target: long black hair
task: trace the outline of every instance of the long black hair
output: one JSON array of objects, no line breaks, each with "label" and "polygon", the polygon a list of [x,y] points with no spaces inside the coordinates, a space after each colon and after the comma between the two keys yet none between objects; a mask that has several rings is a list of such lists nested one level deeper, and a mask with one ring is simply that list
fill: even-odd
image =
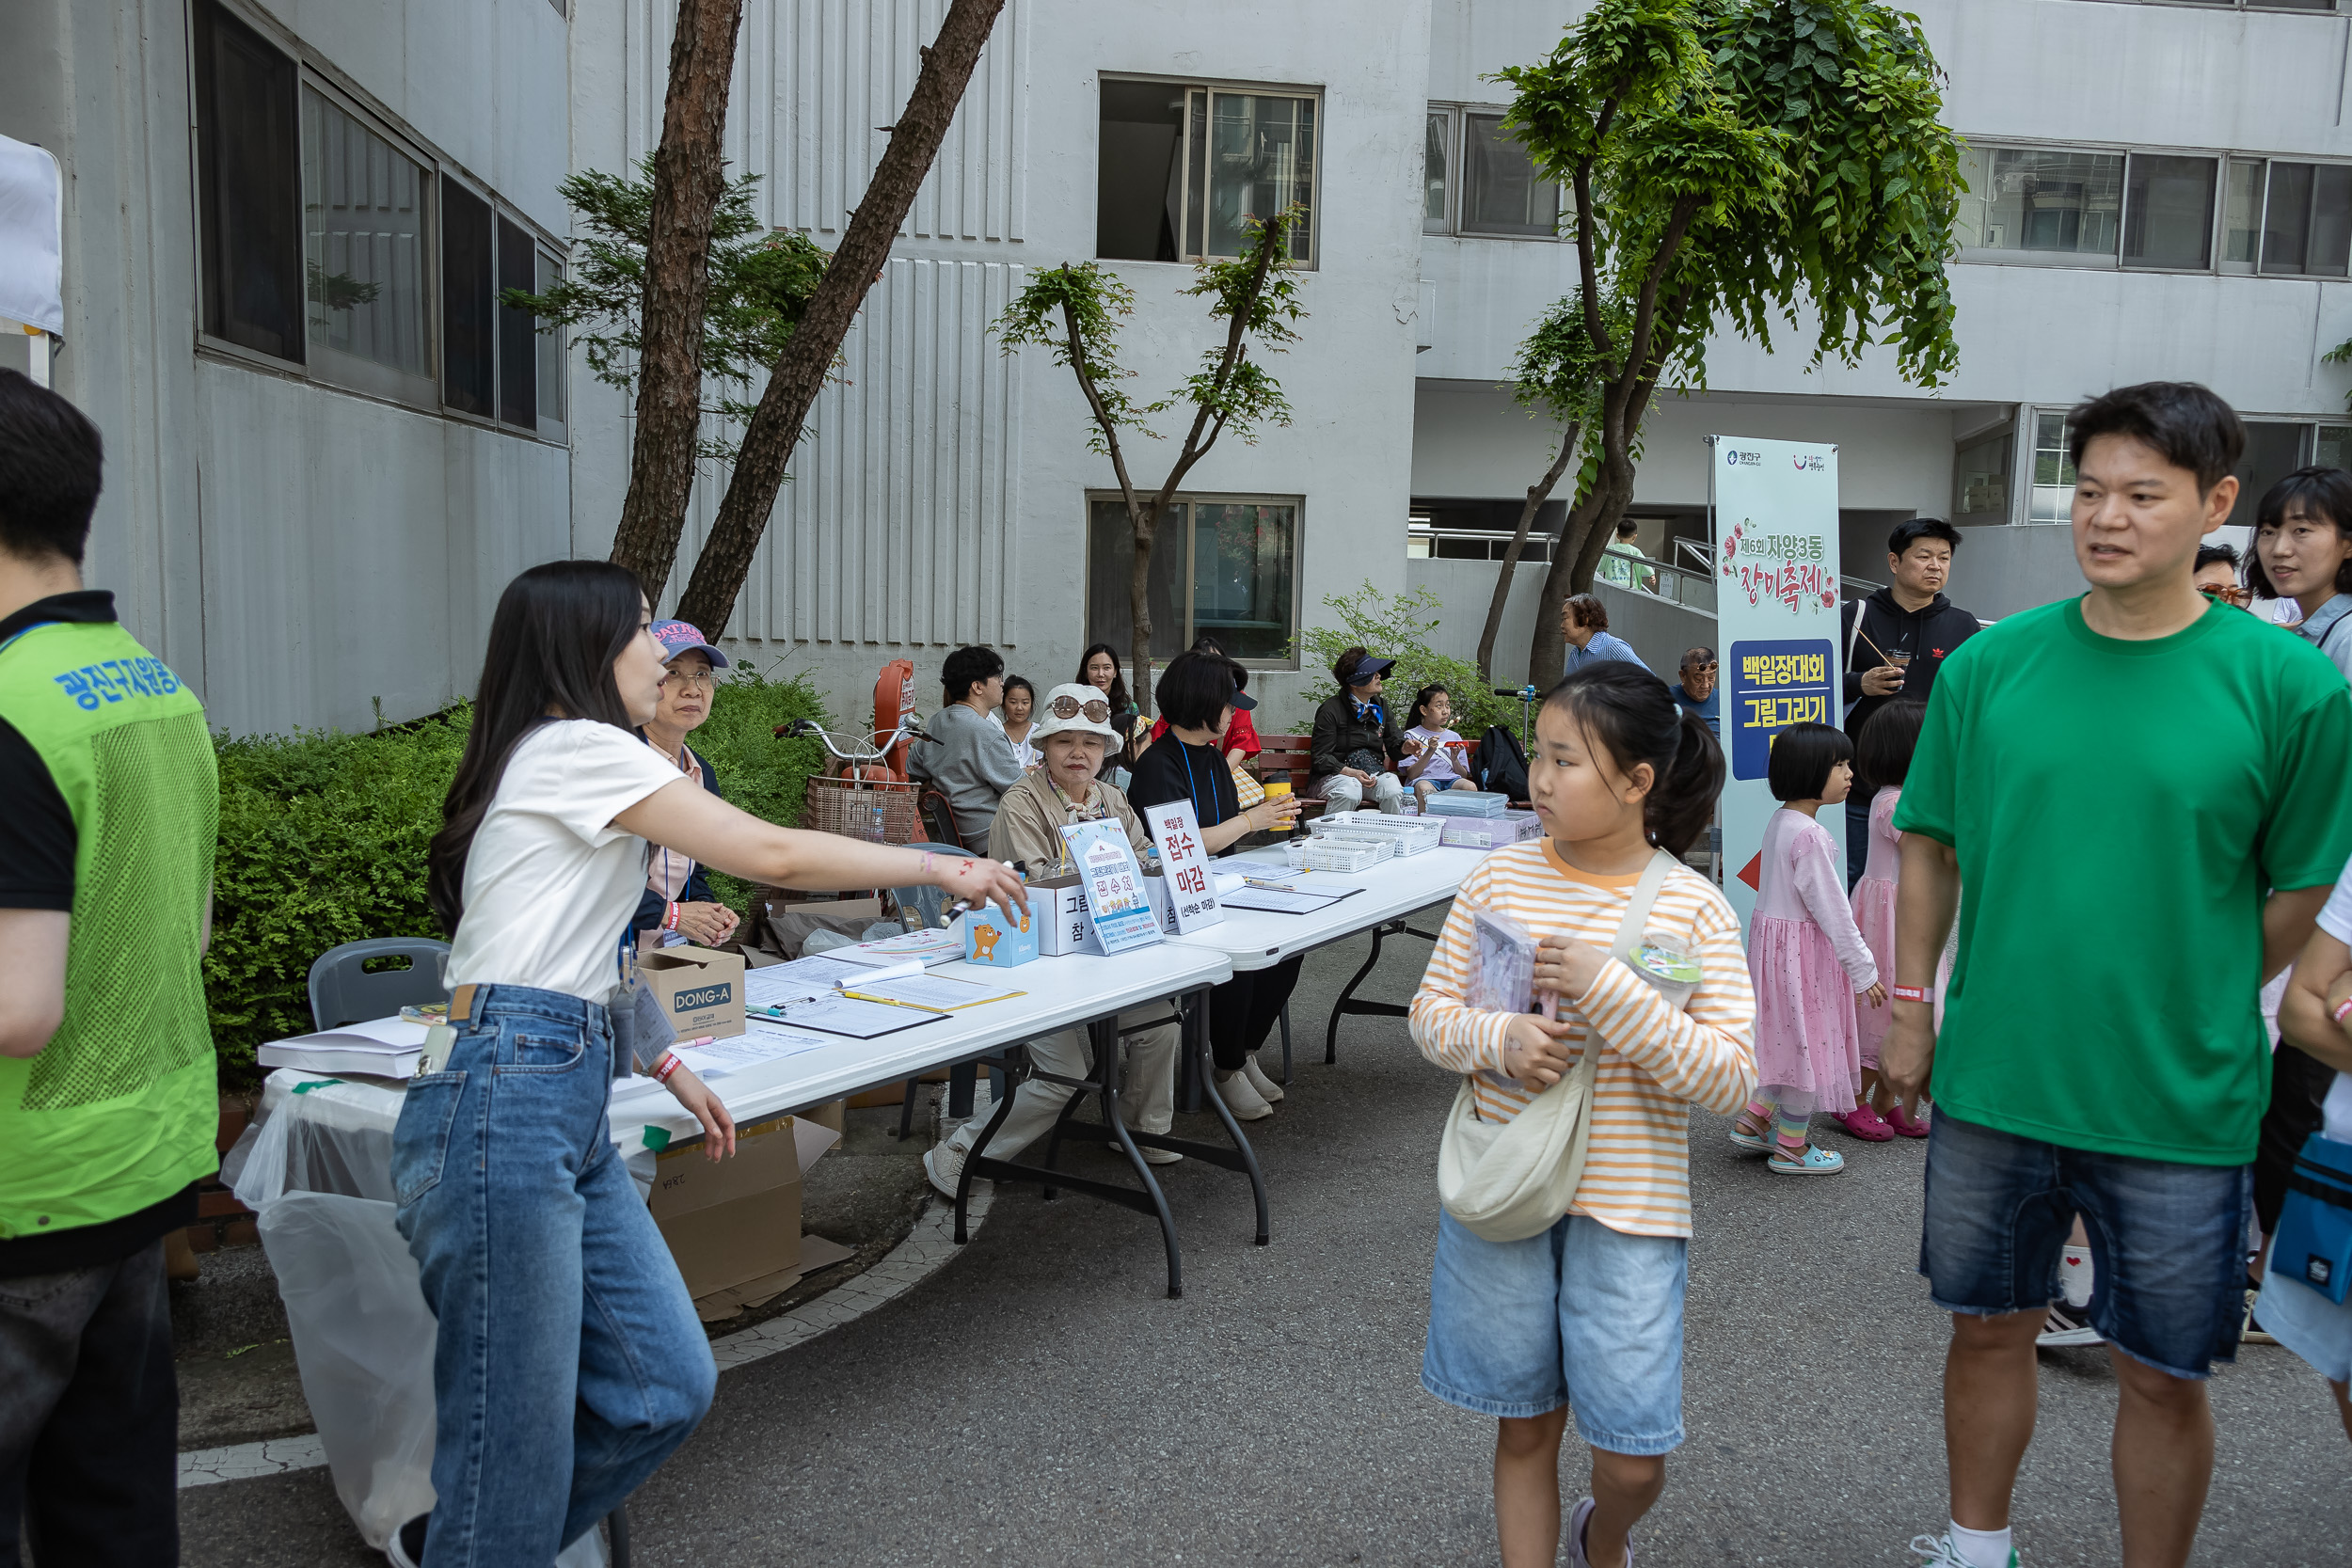
[{"label": "long black hair", "polygon": [[[2352,539],[2352,475],[2342,469],[2314,466],[2296,469],[2274,484],[2258,502],[2255,526],[2256,546],[2249,551],[2244,566],[2245,582],[2263,600],[2279,597],[2262,564],[2258,540],[2262,532],[2283,527],[2286,513],[2296,503],[2332,525],[2341,536]],[[2340,564],[2333,585],[2334,593],[2352,593],[2352,558]]]},{"label": "long black hair", "polygon": [[429,902],[446,931],[453,935],[463,911],[463,883],[469,850],[516,745],[549,714],[633,727],[613,675],[614,662],[640,632],[644,606],[640,580],[628,569],[604,562],[578,560],[548,562],[524,571],[506,586],[494,612],[471,724],[460,764],[444,801],[444,821],[427,853]]},{"label": "long black hair", "polygon": [[1087,647],[1081,656],[1073,683],[1090,687],[1087,670],[1096,653],[1106,655],[1113,664],[1113,681],[1106,694],[1114,725],[1120,733],[1120,744],[1106,756],[1104,763],[1104,771],[1114,766],[1125,766],[1132,762],[1133,736],[1130,731],[1131,721],[1121,716],[1128,715],[1135,705],[1124,677],[1123,665],[1116,649],[1106,642],[1097,642]]},{"label": "long black hair", "polygon": [[1855,773],[1874,787],[1903,786],[1923,728],[1928,704],[1919,700],[1901,699],[1882,705],[1864,724],[1855,745]]},{"label": "long black hair", "polygon": [[1406,728],[1426,728],[1424,710],[1433,698],[1441,694],[1451,697],[1450,691],[1442,684],[1434,684],[1422,688],[1416,695],[1410,709],[1406,724]]},{"label": "long black hair", "polygon": [[1565,677],[1546,695],[1545,706],[1561,708],[1607,752],[1622,774],[1645,762],[1653,768],[1653,783],[1644,801],[1645,832],[1652,844],[1680,857],[1707,832],[1726,773],[1721,748],[1701,719],[1676,703],[1665,682],[1640,665],[1613,660],[1589,664]]}]

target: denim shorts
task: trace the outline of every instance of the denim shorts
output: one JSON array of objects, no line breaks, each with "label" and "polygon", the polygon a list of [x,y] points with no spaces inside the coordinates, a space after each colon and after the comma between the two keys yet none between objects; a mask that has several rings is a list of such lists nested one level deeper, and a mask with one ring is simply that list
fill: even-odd
[{"label": "denim shorts", "polygon": [[1661,1455],[1681,1445],[1683,1318],[1688,1243],[1683,1238],[1626,1235],[1583,1215],[1566,1215],[1545,1233],[1516,1243],[1489,1243],[1441,1212],[1432,1286],[1431,1319],[1421,1382],[1432,1395],[1459,1407],[1497,1418],[1533,1418],[1570,1404],[1580,1435],[1593,1448],[1628,1455]]},{"label": "denim shorts", "polygon": [[1928,1153],[1920,1264],[1936,1306],[1956,1313],[1986,1317],[2043,1308],[2058,1296],[2060,1253],[2077,1212],[2085,1222],[2095,1271],[2090,1323],[2117,1350],[2181,1379],[2207,1378],[2213,1363],[2233,1361],[2245,1310],[2246,1237],[2252,1203],[2250,1166],[2184,1164],[2069,1148],[1984,1127],[1942,1112],[1934,1117]]}]

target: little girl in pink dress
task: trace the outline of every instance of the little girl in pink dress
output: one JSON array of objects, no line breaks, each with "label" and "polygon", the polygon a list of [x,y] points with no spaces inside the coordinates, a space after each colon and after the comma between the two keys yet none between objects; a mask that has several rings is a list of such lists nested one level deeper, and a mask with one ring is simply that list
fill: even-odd
[{"label": "little girl in pink dress", "polygon": [[1824,724],[1805,723],[1788,726],[1774,740],[1769,767],[1770,788],[1785,805],[1769,819],[1763,837],[1759,895],[1750,924],[1748,959],[1757,1005],[1756,1053],[1759,1088],[1733,1127],[1732,1142],[1745,1148],[1770,1151],[1769,1166],[1776,1175],[1825,1175],[1843,1170],[1843,1156],[1809,1145],[1808,1127],[1814,1112],[1850,1110],[1858,1093],[1861,1060],[1855,1000],[1864,996],[1874,1009],[1884,1006],[1884,988],[1847,901],[1836,842],[1813,816],[1824,805],[1841,802],[1851,787],[1853,745],[1842,732]]},{"label": "little girl in pink dress", "polygon": [[[1892,826],[1892,818],[1924,721],[1925,705],[1915,700],[1886,704],[1867,721],[1857,743],[1857,772],[1877,785],[1868,819],[1869,839],[1865,872],[1852,890],[1852,915],[1883,981],[1894,977],[1897,894],[1900,863],[1899,835]],[[1927,1124],[1911,1117],[1880,1086],[1880,1052],[1891,1020],[1891,1008],[1858,1008],[1861,1085],[1853,1107],[1836,1115],[1851,1134],[1867,1141],[1885,1141],[1889,1136],[1926,1137]]]}]

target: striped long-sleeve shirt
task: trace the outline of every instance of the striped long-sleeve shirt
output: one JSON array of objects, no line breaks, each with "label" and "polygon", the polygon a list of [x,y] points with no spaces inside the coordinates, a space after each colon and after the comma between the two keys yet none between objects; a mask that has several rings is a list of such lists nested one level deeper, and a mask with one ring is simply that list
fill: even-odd
[{"label": "striped long-sleeve shirt", "polygon": [[[1693,1102],[1725,1114],[1737,1110],[1756,1084],[1754,1040],[1755,1003],[1737,919],[1720,892],[1689,869],[1677,867],[1666,879],[1644,929],[1675,939],[1700,961],[1704,976],[1679,1012],[1621,962],[1609,962],[1584,996],[1561,1001],[1561,1016],[1578,1025],[1566,1041],[1581,1052],[1591,1024],[1605,1037],[1596,1082],[1588,1158],[1571,1210],[1631,1235],[1688,1236],[1692,1231],[1688,1171],[1688,1108]],[[1571,868],[1547,839],[1500,849],[1486,857],[1463,882],[1410,1008],[1410,1033],[1424,1057],[1450,1070],[1470,1075],[1481,1116],[1507,1122],[1531,1101],[1534,1093],[1502,1072],[1511,1014],[1473,1009],[1465,1003],[1473,954],[1472,910],[1480,907],[1512,918],[1538,939],[1559,932],[1606,949],[1613,942],[1639,877],[1603,878]]]}]

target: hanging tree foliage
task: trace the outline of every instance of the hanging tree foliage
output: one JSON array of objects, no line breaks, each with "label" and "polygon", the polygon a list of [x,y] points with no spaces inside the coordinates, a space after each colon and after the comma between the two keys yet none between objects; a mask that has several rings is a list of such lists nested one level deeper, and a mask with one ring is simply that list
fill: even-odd
[{"label": "hanging tree foliage", "polygon": [[[1007,355],[1031,344],[1047,347],[1057,364],[1072,369],[1089,409],[1089,449],[1108,458],[1128,515],[1133,554],[1129,584],[1131,691],[1148,713],[1152,702],[1149,572],[1159,519],[1190,473],[1226,433],[1253,445],[1261,426],[1289,424],[1291,407],[1273,374],[1249,354],[1253,342],[1263,352],[1283,352],[1298,336],[1294,325],[1307,314],[1298,298],[1291,245],[1293,230],[1305,222],[1303,209],[1294,208],[1267,221],[1245,216],[1243,245],[1237,258],[1197,261],[1195,281],[1182,294],[1210,299],[1209,319],[1225,323],[1223,344],[1202,351],[1200,369],[1157,402],[1136,404],[1121,384],[1137,373],[1119,364],[1118,319],[1133,314],[1134,293],[1117,276],[1091,261],[1040,271],[993,325]],[[1193,412],[1181,448],[1157,487],[1139,490],[1130,471],[1123,430],[1159,440],[1150,418],[1180,406]]]},{"label": "hanging tree foliage", "polygon": [[1915,19],[1872,0],[1599,0],[1544,61],[1498,73],[1516,91],[1504,126],[1570,194],[1581,276],[1566,325],[1580,327],[1594,379],[1583,414],[1585,461],[1547,575],[1529,669],[1530,683],[1548,686],[1564,662],[1558,609],[1570,594],[1588,591],[1602,550],[1632,499],[1641,423],[1661,383],[1705,388],[1707,339],[1724,328],[1771,346],[1773,325],[1813,321],[1812,362],[1855,362],[1873,342],[1892,347],[1899,374],[1922,388],[1938,386],[1955,368],[1954,307],[1945,275],[1959,192],[1957,136],[1940,121],[1942,75]]}]

